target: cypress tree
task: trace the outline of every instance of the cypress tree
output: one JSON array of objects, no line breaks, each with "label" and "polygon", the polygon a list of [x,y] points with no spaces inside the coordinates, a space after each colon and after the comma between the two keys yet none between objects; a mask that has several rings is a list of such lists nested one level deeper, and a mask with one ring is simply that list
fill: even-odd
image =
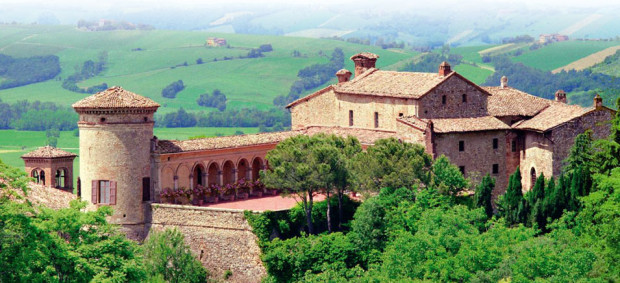
[{"label": "cypress tree", "polygon": [[545,194],[544,189],[545,186],[544,181],[544,175],[541,173],[539,177],[537,178],[534,186],[531,191],[527,195],[528,203],[531,210],[526,212],[528,215],[527,219],[529,226],[534,227],[536,223],[539,229],[543,229],[545,225],[544,220],[546,218],[544,208],[543,206]]},{"label": "cypress tree", "polygon": [[509,184],[504,195],[500,204],[501,211],[500,215],[505,217],[507,225],[512,225],[518,223],[523,223],[522,220],[524,219],[523,214],[526,209],[523,196],[522,189],[520,169],[518,166],[516,170],[510,177],[509,180]]},{"label": "cypress tree", "polygon": [[491,200],[492,198],[492,192],[495,187],[495,179],[488,174],[484,176],[480,184],[476,188],[474,197],[475,205],[478,207],[483,207],[485,210],[485,212],[489,218],[493,216],[493,209]]}]

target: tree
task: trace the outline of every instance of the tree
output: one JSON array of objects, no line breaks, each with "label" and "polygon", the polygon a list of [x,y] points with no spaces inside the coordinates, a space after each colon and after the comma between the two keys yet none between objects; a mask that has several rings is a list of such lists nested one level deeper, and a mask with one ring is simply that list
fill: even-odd
[{"label": "tree", "polygon": [[161,274],[166,282],[207,282],[208,272],[191,252],[190,248],[184,241],[184,236],[180,231],[176,229],[169,229],[159,232],[152,232],[144,243],[143,248],[144,266],[148,276],[154,278]]},{"label": "tree", "polygon": [[312,221],[313,196],[321,189],[325,188],[334,181],[331,172],[334,153],[332,148],[325,146],[326,136],[321,134],[310,137],[305,135],[300,135],[289,138],[279,143],[274,150],[270,151],[266,156],[271,169],[262,173],[261,179],[267,186],[281,188],[287,194],[295,194],[300,198],[306,214],[306,219],[309,233],[314,235],[314,227]]},{"label": "tree", "polygon": [[506,219],[506,224],[511,225],[519,223],[525,223],[526,217],[526,208],[527,204],[523,196],[522,190],[520,169],[518,166],[516,170],[509,178],[509,184],[505,194],[501,196],[498,202],[498,208],[500,215]]},{"label": "tree", "polygon": [[449,159],[444,155],[440,155],[434,162],[432,166],[432,174],[431,183],[433,187],[446,195],[455,196],[461,191],[468,186],[468,181],[464,177],[459,168],[454,165],[450,163]]},{"label": "tree", "polygon": [[620,167],[620,96],[616,101],[616,105],[617,111],[615,116],[611,122],[611,131],[610,136],[606,139],[600,139],[595,142],[595,146],[597,149],[595,156],[596,163],[600,169],[596,173],[609,174],[615,168]]},{"label": "tree", "polygon": [[357,138],[350,136],[344,138],[333,135],[330,137],[335,146],[339,149],[339,166],[334,171],[334,185],[336,189],[338,200],[338,207],[339,223],[338,221],[339,230],[342,230],[342,223],[344,219],[343,212],[343,200],[344,192],[350,188],[353,182],[353,167],[354,165],[352,161],[362,150],[361,144]]},{"label": "tree", "polygon": [[432,157],[426,153],[424,147],[418,144],[404,143],[394,138],[377,140],[374,145],[367,148],[367,151],[357,155],[352,164],[355,186],[357,190],[376,192],[385,187],[396,188],[405,187],[411,189],[417,187],[422,184],[428,185],[430,180],[430,174],[432,163]]},{"label": "tree", "polygon": [[481,183],[476,187],[474,197],[474,204],[478,207],[483,207],[487,216],[490,218],[493,214],[492,199],[492,193],[495,187],[495,179],[488,174],[482,178]]}]

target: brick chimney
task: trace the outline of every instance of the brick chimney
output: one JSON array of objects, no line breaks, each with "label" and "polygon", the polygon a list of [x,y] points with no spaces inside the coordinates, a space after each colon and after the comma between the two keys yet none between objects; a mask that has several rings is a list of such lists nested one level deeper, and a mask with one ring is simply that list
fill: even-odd
[{"label": "brick chimney", "polygon": [[506,76],[502,76],[500,82],[501,89],[502,88],[507,88],[508,86],[508,78]]},{"label": "brick chimney", "polygon": [[563,90],[557,90],[555,94],[555,101],[563,103],[567,103],[567,99],[566,94]]},{"label": "brick chimney", "polygon": [[352,74],[349,70],[345,69],[342,69],[335,73],[338,79],[338,83],[340,84],[349,81]]},{"label": "brick chimney", "polygon": [[440,76],[445,76],[449,75],[452,71],[451,72],[451,68],[450,64],[445,61],[444,61],[440,64],[439,68],[439,72],[438,72]]},{"label": "brick chimney", "polygon": [[353,55],[350,59],[354,61],[355,67],[355,75],[356,77],[360,75],[367,70],[371,68],[375,68],[375,64],[379,56],[375,54],[367,52],[364,52]]},{"label": "brick chimney", "polygon": [[597,95],[594,98],[594,105],[596,109],[599,109],[603,107],[603,104],[601,96],[599,94],[595,94]]}]

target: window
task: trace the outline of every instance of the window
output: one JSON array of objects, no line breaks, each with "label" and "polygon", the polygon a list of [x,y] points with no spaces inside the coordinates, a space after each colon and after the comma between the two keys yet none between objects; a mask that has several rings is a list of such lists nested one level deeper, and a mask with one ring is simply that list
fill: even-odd
[{"label": "window", "polygon": [[93,180],[92,183],[91,199],[92,203],[97,204],[105,204],[116,205],[116,198],[117,182],[113,181],[105,180]]},{"label": "window", "polygon": [[378,112],[374,112],[374,124],[375,128],[379,128],[379,114]]},{"label": "window", "polygon": [[516,140],[512,140],[512,145],[511,143],[512,151],[512,152],[516,152],[517,150],[517,145]]},{"label": "window", "polygon": [[100,117],[100,122],[103,123],[106,121],[106,118],[102,117],[101,119]]},{"label": "window", "polygon": [[446,95],[443,95],[442,98],[442,104],[444,104],[445,106],[446,102]]},{"label": "window", "polygon": [[536,175],[536,171],[532,166],[530,174],[531,176],[531,182],[530,191],[535,185],[537,177]]},{"label": "window", "polygon": [[354,119],[353,121],[354,117],[353,110],[349,110],[349,126],[353,126],[354,124]]},{"label": "window", "polygon": [[499,172],[499,165],[497,164],[493,164],[492,167],[492,174],[498,174]]},{"label": "window", "polygon": [[148,177],[144,177],[143,180],[143,189],[142,200],[145,201],[150,201],[150,178]]},{"label": "window", "polygon": [[36,169],[31,172],[31,177],[33,177],[34,178],[36,183],[39,184],[41,180],[40,181],[40,177],[38,172]]},{"label": "window", "polygon": [[493,141],[493,149],[498,149],[498,138],[494,138]]},{"label": "window", "polygon": [[400,116],[398,117],[403,117],[405,115],[402,113],[397,114]]},{"label": "window", "polygon": [[465,103],[467,102],[467,95],[466,94],[462,94],[462,102]]},{"label": "window", "polygon": [[58,188],[64,188],[66,184],[65,183],[65,171],[64,169],[60,169],[56,171],[55,180],[57,189]]},{"label": "window", "polygon": [[460,152],[464,151],[464,141],[459,141],[459,151],[462,151]]},{"label": "window", "polygon": [[465,175],[465,166],[459,166],[459,169],[462,174]]}]

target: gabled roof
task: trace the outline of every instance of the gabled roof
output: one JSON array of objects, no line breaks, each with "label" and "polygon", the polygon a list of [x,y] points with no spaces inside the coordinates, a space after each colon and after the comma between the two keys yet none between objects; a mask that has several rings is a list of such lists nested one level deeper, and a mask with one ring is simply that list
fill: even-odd
[{"label": "gabled roof", "polygon": [[501,88],[503,87],[481,87],[492,95],[488,97],[488,108],[489,115],[497,117],[508,116],[521,116],[532,117],[553,103],[553,101],[531,95],[522,91],[509,87]]},{"label": "gabled roof", "polygon": [[71,157],[76,157],[77,155],[73,153],[69,152],[50,146],[46,146],[44,147],[40,147],[37,149],[26,154],[22,155],[22,158],[50,158]]},{"label": "gabled roof", "polygon": [[288,108],[289,108],[298,104],[302,102],[307,101],[315,97],[323,94],[332,90],[333,90],[333,86],[331,85],[328,86],[313,93],[309,95],[298,99],[290,103],[285,107]]},{"label": "gabled roof", "polygon": [[552,102],[550,106],[546,108],[535,116],[530,119],[521,121],[514,124],[512,128],[524,130],[532,130],[542,132],[544,132],[584,115],[596,109],[592,107],[586,108],[575,105],[569,105],[557,102]]},{"label": "gabled roof", "polygon": [[148,98],[123,89],[122,87],[115,86],[108,89],[85,98],[73,104],[72,107],[76,109],[102,109],[125,108],[152,108],[157,109],[160,105],[154,101]]}]

